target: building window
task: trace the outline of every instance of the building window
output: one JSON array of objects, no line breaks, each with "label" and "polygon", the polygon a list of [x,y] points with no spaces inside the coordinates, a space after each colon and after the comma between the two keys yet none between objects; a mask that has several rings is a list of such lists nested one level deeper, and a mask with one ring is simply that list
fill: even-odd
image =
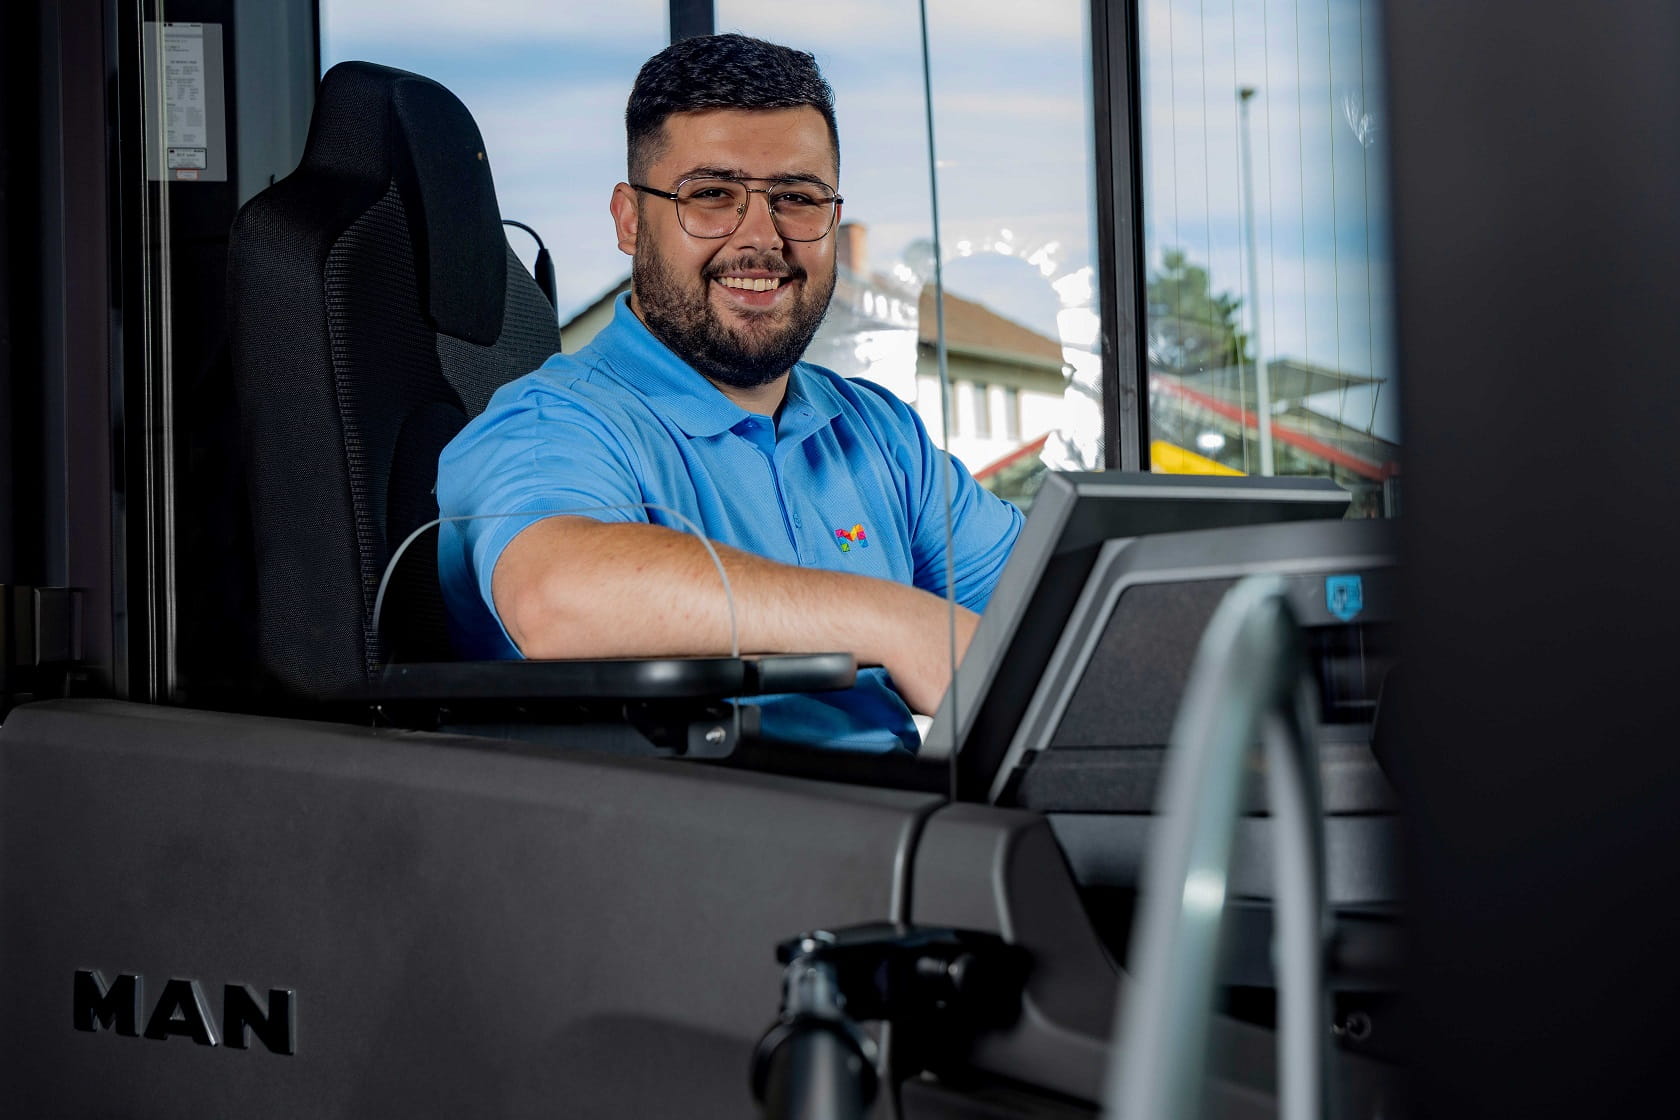
[{"label": "building window", "polygon": [[971,396],[973,404],[974,422],[974,435],[980,438],[989,438],[993,435],[990,401],[990,386],[982,382],[976,382],[971,384]]}]

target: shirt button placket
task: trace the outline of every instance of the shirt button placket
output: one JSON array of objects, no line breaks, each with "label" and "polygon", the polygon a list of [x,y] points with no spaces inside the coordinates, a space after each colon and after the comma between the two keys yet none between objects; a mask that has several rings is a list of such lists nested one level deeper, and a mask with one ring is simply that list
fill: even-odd
[{"label": "shirt button placket", "polygon": [[790,499],[782,473],[777,465],[774,449],[766,455],[784,518],[784,525],[787,529],[797,561],[801,564],[809,563],[808,553],[803,544],[799,530],[801,526],[800,517],[794,504]]},{"label": "shirt button placket", "polygon": [[787,512],[796,556],[801,564],[808,564],[811,559],[805,544],[802,531],[802,518],[797,505],[790,496],[784,480],[778,471],[778,484],[783,507]]},{"label": "shirt button placket", "polygon": [[782,496],[784,504],[790,511],[791,522],[794,530],[794,539],[796,555],[802,564],[808,564],[811,559],[802,534],[802,519],[800,514],[789,498],[784,487]]}]

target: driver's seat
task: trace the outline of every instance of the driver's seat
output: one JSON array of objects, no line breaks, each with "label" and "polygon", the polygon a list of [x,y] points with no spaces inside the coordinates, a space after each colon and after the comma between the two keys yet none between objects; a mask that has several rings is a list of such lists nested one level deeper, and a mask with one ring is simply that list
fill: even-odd
[{"label": "driver's seat", "polygon": [[320,699],[366,686],[391,653],[408,660],[446,660],[449,651],[435,569],[435,535],[409,548],[376,626],[373,602],[388,559],[406,535],[438,514],[433,490],[439,451],[502,383],[540,366],[560,345],[554,311],[505,240],[483,139],[465,106],[443,86],[418,75],[362,61],[334,66],[322,79],[303,157],[296,171],[254,197],[241,211],[230,235],[229,296],[233,358],[257,563],[257,661],[262,688],[273,699]]}]

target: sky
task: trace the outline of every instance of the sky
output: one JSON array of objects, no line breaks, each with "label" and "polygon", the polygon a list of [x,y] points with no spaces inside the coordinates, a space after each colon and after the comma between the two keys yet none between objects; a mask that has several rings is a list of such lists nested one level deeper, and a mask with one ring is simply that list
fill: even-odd
[{"label": "sky", "polygon": [[[1384,378],[1390,372],[1386,232],[1380,113],[1372,0],[1142,0],[1145,240],[1150,265],[1174,245],[1210,268],[1213,286],[1258,307],[1265,352]],[[1092,348],[1093,207],[1086,0],[928,0],[928,32],[941,249],[947,287],[1079,350]],[[624,173],[623,104],[637,68],[667,40],[666,0],[620,0],[609,6],[530,0],[483,0],[469,9],[454,0],[322,0],[323,60],[365,59],[427,74],[460,95],[483,131],[503,213],[537,228],[555,257],[562,322],[627,277],[629,264],[614,243],[606,202]],[[870,269],[885,272],[925,259],[934,234],[920,21],[916,4],[898,0],[841,0],[813,6],[718,0],[715,25],[812,50],[836,92],[846,219],[867,225]],[[1258,299],[1251,299],[1244,235],[1236,87],[1256,88],[1250,109]],[[1381,393],[1367,394],[1348,409],[1368,408],[1379,435],[1394,427]],[[528,263],[535,246],[517,231],[509,240]]]}]

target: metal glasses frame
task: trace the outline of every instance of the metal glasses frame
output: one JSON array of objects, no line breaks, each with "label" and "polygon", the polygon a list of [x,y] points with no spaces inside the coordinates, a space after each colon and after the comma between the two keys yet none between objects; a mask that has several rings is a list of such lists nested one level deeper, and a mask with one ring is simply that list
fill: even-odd
[{"label": "metal glasses frame", "polygon": [[[777,211],[770,197],[777,184],[792,183],[821,187],[833,193],[833,189],[820,181],[795,179],[738,178],[729,176],[707,175],[684,178],[677,183],[675,191],[668,192],[647,185],[632,183],[627,184],[634,190],[672,201],[676,205],[678,219],[685,233],[700,239],[714,240],[731,236],[742,224],[753,193],[764,194],[777,232],[786,240],[804,243],[820,241],[833,231],[843,197],[834,192],[829,209],[829,221],[823,232],[815,237],[801,238],[788,235],[782,228]],[[734,226],[722,233],[709,235],[693,233],[683,220],[681,190],[687,183],[704,180],[719,181],[737,184],[750,195],[747,201],[737,208],[737,220]],[[772,188],[751,188],[744,185],[749,181],[771,182]]]}]

